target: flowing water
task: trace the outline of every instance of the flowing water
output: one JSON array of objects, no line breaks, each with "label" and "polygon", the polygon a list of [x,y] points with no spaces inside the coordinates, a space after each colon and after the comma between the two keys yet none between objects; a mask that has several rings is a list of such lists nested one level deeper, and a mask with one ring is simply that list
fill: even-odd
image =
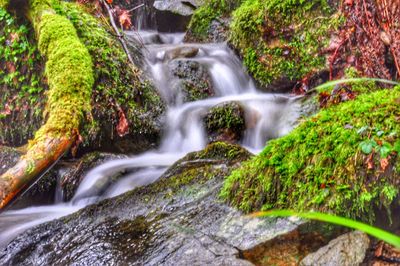
[{"label": "flowing water", "polygon": [[[204,116],[210,108],[218,104],[231,101],[239,101],[245,110],[247,121],[246,128],[241,145],[255,153],[261,150],[267,140],[281,136],[289,132],[293,127],[299,115],[299,104],[296,97],[282,94],[263,93],[258,91],[250,77],[246,73],[240,61],[225,43],[215,44],[183,44],[183,34],[159,34],[153,31],[142,31],[139,38],[145,45],[144,51],[147,64],[147,70],[153,78],[158,90],[164,98],[168,106],[166,115],[165,132],[160,145],[157,149],[125,159],[109,161],[93,169],[87,174],[77,190],[76,194],[70,202],[61,202],[60,190],[57,191],[56,199],[54,205],[34,207],[18,210],[8,211],[0,215],[0,247],[3,247],[18,234],[31,227],[66,215],[105,198],[113,197],[137,187],[156,181],[169,166],[189,152],[203,149],[207,143],[207,138],[202,120]],[[170,74],[169,63],[172,59],[167,55],[177,48],[193,48],[198,49],[197,55],[187,59],[178,59],[196,61],[206,68],[210,74],[215,92],[215,96],[204,100],[184,103],[181,96],[172,90],[174,79]],[[116,183],[111,182],[112,177],[127,170],[131,174],[127,174]],[[139,33],[128,33],[135,37]]]}]

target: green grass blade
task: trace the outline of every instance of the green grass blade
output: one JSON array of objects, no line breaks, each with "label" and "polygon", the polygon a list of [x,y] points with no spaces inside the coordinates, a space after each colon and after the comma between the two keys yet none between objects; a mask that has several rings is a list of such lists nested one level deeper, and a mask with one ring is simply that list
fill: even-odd
[{"label": "green grass blade", "polygon": [[321,90],[330,87],[340,84],[346,83],[357,82],[368,81],[372,81],[384,83],[394,85],[399,85],[400,83],[398,82],[384,79],[372,78],[350,78],[346,79],[342,79],[330,81],[320,85],[314,88],[313,90]]},{"label": "green grass blade", "polygon": [[302,213],[297,213],[293,211],[287,210],[273,210],[266,212],[259,212],[251,215],[256,217],[275,216],[286,217],[291,216],[295,216],[307,219],[316,220],[331,223],[362,231],[376,238],[384,241],[400,249],[400,236],[388,232],[376,227],[346,218],[323,213],[316,212]]}]

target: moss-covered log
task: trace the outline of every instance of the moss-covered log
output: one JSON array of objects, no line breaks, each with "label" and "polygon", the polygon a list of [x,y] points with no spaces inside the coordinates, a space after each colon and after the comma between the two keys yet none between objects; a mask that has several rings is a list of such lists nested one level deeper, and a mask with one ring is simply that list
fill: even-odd
[{"label": "moss-covered log", "polygon": [[[90,100],[92,87],[94,82],[92,61],[88,51],[79,39],[74,27],[68,19],[55,13],[49,2],[41,0],[29,0],[28,17],[32,23],[38,39],[39,49],[43,56],[47,58],[46,67],[46,74],[49,86],[48,99],[46,109],[47,122],[36,132],[34,140],[29,143],[28,151],[15,166],[0,177],[0,208],[4,207],[10,200],[34,178],[61,156],[73,145],[79,133],[78,129],[85,112],[90,112]],[[6,6],[6,2],[1,2],[2,6]]]}]

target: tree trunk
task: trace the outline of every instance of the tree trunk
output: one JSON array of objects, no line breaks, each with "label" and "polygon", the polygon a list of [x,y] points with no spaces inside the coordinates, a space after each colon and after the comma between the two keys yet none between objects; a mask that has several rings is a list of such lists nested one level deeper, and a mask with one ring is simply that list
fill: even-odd
[{"label": "tree trunk", "polygon": [[[92,61],[88,51],[78,38],[75,28],[67,18],[57,15],[51,7],[51,1],[41,0],[29,0],[28,16],[35,30],[40,52],[46,59],[46,74],[49,85],[48,97],[45,114],[47,118],[46,123],[36,132],[34,140],[30,141],[28,151],[15,166],[10,169],[0,177],[0,209],[4,208],[8,203],[36,177],[50,166],[72,146],[79,134],[79,125],[85,114],[90,112],[90,104],[91,92],[94,81]],[[0,6],[6,6],[7,2],[0,0]]]}]

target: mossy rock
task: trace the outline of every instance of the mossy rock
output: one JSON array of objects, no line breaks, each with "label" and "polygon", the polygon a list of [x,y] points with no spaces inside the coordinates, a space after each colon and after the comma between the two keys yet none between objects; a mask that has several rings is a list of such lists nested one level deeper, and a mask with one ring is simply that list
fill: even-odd
[{"label": "mossy rock", "polygon": [[243,107],[237,102],[228,102],[217,105],[211,108],[205,117],[204,121],[208,136],[210,142],[216,141],[220,141],[237,142],[241,140],[243,136],[245,128],[245,113]]},{"label": "mossy rock", "polygon": [[188,26],[188,28],[185,37],[185,42],[216,42],[223,41],[227,40],[230,21],[231,13],[234,10],[244,1],[242,0],[205,0],[205,3],[199,8],[195,11]]},{"label": "mossy rock", "polygon": [[199,63],[199,62],[188,59],[176,59],[169,62],[169,64],[173,78],[173,84],[174,90],[176,94],[181,95],[181,102],[188,102],[200,100],[205,99],[215,94],[212,83],[212,79],[206,67]]},{"label": "mossy rock", "polygon": [[[92,90],[91,106],[83,109],[92,111],[86,111],[80,131],[84,141],[81,150],[87,151],[96,149],[108,151],[131,152],[139,152],[158,142],[161,129],[161,117],[165,109],[163,101],[154,87],[138,67],[130,64],[118,40],[112,33],[112,29],[106,24],[90,14],[91,9],[74,3],[60,2],[55,1],[51,3],[57,14],[68,18],[75,28],[79,38],[89,51],[94,67],[94,75],[95,83]],[[5,109],[0,110],[0,143],[12,146],[25,144],[46,119],[44,111],[44,106],[48,100],[46,80],[44,76],[44,60],[39,55],[38,50],[34,42],[34,34],[30,24],[22,20],[16,20],[8,13],[4,9],[0,9],[0,23],[4,24],[5,39],[0,40],[5,43],[5,49],[0,49],[0,53],[5,55],[0,61],[0,90],[5,92],[0,100]],[[125,132],[117,132],[117,127],[125,117],[129,126]],[[134,56],[139,65],[141,54],[137,46]],[[18,79],[23,85],[18,84]]]},{"label": "mossy rock", "polygon": [[386,210],[390,219],[390,211],[399,206],[400,164],[399,156],[400,150],[400,108],[400,86],[393,89],[384,89],[359,95],[355,100],[332,106],[305,120],[291,133],[284,137],[269,142],[262,153],[244,164],[227,178],[221,196],[232,204],[247,212],[272,209],[319,210],[371,222],[375,220],[375,209]]},{"label": "mossy rock", "polygon": [[[191,251],[212,225],[212,234],[217,235],[226,220],[232,221],[232,216],[240,216],[240,212],[228,207],[218,199],[218,193],[222,185],[223,177],[230,173],[243,160],[248,159],[250,154],[241,147],[222,143],[215,143],[200,151],[189,154],[183,158],[155,183],[140,187],[114,198],[107,199],[82,209],[74,214],[37,226],[17,236],[7,247],[0,250],[0,263],[5,264],[28,264],[35,257],[40,257],[43,264],[59,264],[66,261],[73,264],[101,264],[108,260],[113,264],[152,265],[165,264],[170,265],[174,264],[187,265],[195,257]],[[213,262],[219,254],[227,254],[221,262],[226,262],[230,256],[232,261],[237,257],[226,251],[232,244],[226,244],[222,247],[219,235],[216,241],[212,241],[214,246],[222,250],[216,257],[208,251],[211,238],[207,238],[208,244],[198,253],[207,256],[200,265],[208,265]],[[265,236],[270,236],[271,224],[258,222],[265,226],[251,237],[254,242],[258,240],[260,231]],[[289,230],[294,227],[293,222],[287,222],[284,229]],[[246,223],[254,226],[254,220]],[[281,230],[282,223],[275,227]],[[199,237],[192,232],[201,233]],[[81,254],[72,257],[71,254]],[[88,249],[87,245],[95,248]]]},{"label": "mossy rock", "polygon": [[321,52],[329,43],[331,33],[341,25],[343,18],[338,14],[335,1],[322,0],[318,1],[306,1],[274,0],[270,1],[256,0],[208,0],[205,5],[194,12],[186,37],[186,41],[213,41],[213,29],[217,23],[222,25],[229,21],[225,31],[227,32],[229,44],[239,53],[248,71],[255,79],[261,88],[265,88],[269,91],[276,91],[283,92],[292,89],[296,82],[307,76],[311,77],[321,71],[326,69],[326,58]]},{"label": "mossy rock", "polygon": [[330,6],[326,0],[316,1],[278,1],[246,0],[240,7],[233,12],[233,21],[231,25],[230,41],[243,57],[245,65],[252,76],[263,86],[269,86],[271,90],[275,88],[273,82],[281,79],[295,81],[323,70],[326,66],[326,58],[319,52],[330,42],[330,35],[340,24],[342,19],[336,12],[335,8]]}]

